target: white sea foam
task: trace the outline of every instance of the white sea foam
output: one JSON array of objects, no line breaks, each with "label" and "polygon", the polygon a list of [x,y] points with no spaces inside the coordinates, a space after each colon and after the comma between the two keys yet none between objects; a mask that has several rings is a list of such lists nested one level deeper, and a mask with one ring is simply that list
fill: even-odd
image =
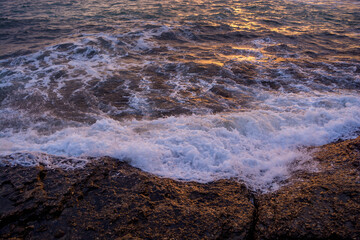
[{"label": "white sea foam", "polygon": [[77,158],[73,158],[57,156],[36,152],[23,152],[21,153],[13,153],[3,157],[0,161],[0,166],[13,166],[20,165],[28,167],[35,166],[40,166],[38,165],[44,166],[48,168],[58,168],[69,169],[67,170],[83,167],[88,163],[88,159]]},{"label": "white sea foam", "polygon": [[[0,61],[0,90],[14,85],[17,90],[2,102],[6,108],[0,109],[0,139],[0,154],[9,156],[1,159],[0,164],[19,164],[27,166],[41,164],[51,168],[58,167],[69,169],[85,166],[88,156],[98,157],[107,155],[128,161],[133,165],[150,172],[167,177],[205,182],[221,178],[240,178],[256,189],[276,189],[280,180],[287,178],[292,170],[294,162],[304,162],[311,159],[305,147],[322,145],[340,138],[351,138],[360,125],[360,96],[356,91],[348,92],[339,89],[356,89],[352,84],[357,81],[356,66],[338,69],[330,63],[324,69],[319,64],[308,68],[293,63],[257,62],[262,59],[270,59],[263,49],[270,46],[276,46],[280,44],[270,38],[261,38],[251,42],[251,50],[248,45],[224,49],[226,63],[221,71],[227,74],[207,72],[194,66],[198,55],[201,64],[202,53],[214,48],[206,43],[196,43],[200,54],[192,56],[189,61],[167,60],[163,56],[147,55],[152,50],[162,47],[163,42],[154,40],[172,28],[161,26],[150,29],[140,29],[121,35],[89,34],[78,37],[70,43],[51,46],[33,54]],[[121,71],[130,73],[135,71],[138,75],[134,77],[135,87],[131,88],[132,77],[123,77],[124,82],[116,86],[127,92],[118,91],[119,95],[127,99],[129,108],[148,117],[157,106],[151,97],[159,95],[172,98],[176,104],[201,115],[171,117],[154,120],[138,120],[119,122],[109,118],[111,112],[120,113],[129,109],[122,106],[118,108],[110,102],[108,107],[91,113],[91,117],[98,118],[97,122],[90,126],[79,123],[75,126],[63,123],[56,123],[57,129],[43,130],[51,125],[51,111],[34,122],[26,104],[15,111],[10,108],[26,101],[35,94],[34,109],[42,98],[46,102],[62,99],[61,90],[69,81],[80,82],[71,89],[73,95],[86,94],[88,85],[92,81],[99,85],[112,79]],[[235,80],[248,72],[245,68],[236,77],[232,67],[242,69],[249,56],[254,56],[254,74],[249,70],[257,85]],[[206,114],[213,110],[195,99],[203,97],[224,103],[224,109],[231,109],[233,113],[217,114]],[[228,101],[234,100],[234,104],[227,108],[227,99],[218,96],[211,89],[218,84],[235,96]],[[170,90],[154,89],[151,85],[157,81],[155,73],[167,73],[163,81]],[[168,47],[170,54],[188,53],[189,43]],[[233,107],[237,100],[251,98],[246,104]],[[279,84],[279,88],[269,88],[261,82]],[[192,39],[191,31],[184,31],[184,39]],[[298,72],[301,77],[295,76],[289,69]],[[172,65],[171,71],[167,71],[167,64]],[[94,105],[106,104],[96,100]],[[313,89],[320,89],[324,93],[317,93]],[[322,82],[319,76],[329,78]],[[92,85],[91,90],[95,90],[97,85]],[[277,78],[269,77],[273,73]]]},{"label": "white sea foam", "polygon": [[[163,31],[168,31],[168,27],[164,26],[152,30],[135,32],[119,35],[97,34],[82,34],[82,36],[65,43],[48,47],[42,50],[32,54],[16,57],[10,60],[0,60],[0,64],[10,62],[4,67],[0,66],[0,88],[11,86],[15,83],[23,85],[26,88],[41,87],[49,90],[54,84],[57,85],[56,89],[50,89],[59,94],[58,90],[61,89],[66,81],[79,80],[80,77],[84,85],[89,81],[93,79],[104,80],[115,71],[126,69],[132,65],[127,62],[125,64],[121,59],[129,54],[140,54],[157,47],[156,43],[150,40],[152,37],[160,35]],[[53,75],[61,71],[66,71],[66,77],[59,76],[54,82]],[[143,64],[137,61],[136,66],[146,65],[146,60]]]},{"label": "white sea foam", "polygon": [[[35,130],[19,133],[4,133],[0,139],[0,152],[4,155],[19,152],[31,153],[38,152],[79,159],[84,159],[88,156],[97,157],[106,155],[129,161],[133,165],[150,172],[163,176],[172,178],[205,182],[221,178],[228,178],[233,177],[242,179],[255,189],[265,190],[269,188],[276,189],[279,181],[287,178],[291,171],[291,165],[296,161],[303,162],[311,159],[309,153],[302,147],[311,146],[316,146],[328,143],[342,137],[351,138],[354,130],[360,128],[360,98],[355,94],[329,94],[325,95],[309,96],[299,94],[274,96],[270,94],[265,101],[267,109],[261,107],[257,110],[242,112],[212,115],[171,117],[152,120],[137,120],[120,122],[107,118],[100,119],[93,125],[74,128],[67,128],[50,135],[39,135]],[[62,162],[51,162],[51,159],[38,161],[50,167],[68,167]],[[32,157],[32,164],[41,158]],[[24,165],[24,161],[20,159],[18,163]],[[81,161],[80,168],[85,164]],[[76,167],[75,163],[70,167]]]}]

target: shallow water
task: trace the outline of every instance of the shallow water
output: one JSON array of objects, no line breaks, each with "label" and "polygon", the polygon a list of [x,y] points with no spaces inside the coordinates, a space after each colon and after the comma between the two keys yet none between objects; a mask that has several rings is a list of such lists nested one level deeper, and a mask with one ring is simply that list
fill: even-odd
[{"label": "shallow water", "polygon": [[51,167],[83,167],[87,158],[107,155],[126,160],[133,165],[161,176],[205,182],[221,178],[239,178],[257,190],[276,189],[294,170],[309,167],[314,170],[307,147],[325,144],[341,138],[353,138],[360,125],[360,14],[360,3],[356,1],[309,1],[305,0],[279,1],[144,1],[97,1],[93,0],[63,1],[0,1],[0,154],[17,156],[4,158],[1,163],[29,165],[41,163]]}]

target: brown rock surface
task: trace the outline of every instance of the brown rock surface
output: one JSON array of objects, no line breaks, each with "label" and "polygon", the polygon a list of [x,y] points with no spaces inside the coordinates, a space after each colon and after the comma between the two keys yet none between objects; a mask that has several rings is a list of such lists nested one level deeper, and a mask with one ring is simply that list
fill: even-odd
[{"label": "brown rock surface", "polygon": [[279,191],[256,197],[258,207],[257,214],[258,218],[256,228],[256,239],[360,239],[360,137],[354,140],[350,140],[334,144],[330,144],[322,147],[320,151],[315,154],[314,159],[319,162],[319,171],[315,173],[299,173],[290,185],[282,187]]},{"label": "brown rock surface", "polygon": [[72,171],[50,170],[43,167],[1,167],[0,176],[0,239],[141,239],[360,239],[360,138],[323,146],[313,157],[319,164],[319,171],[311,173],[300,171],[290,180],[291,184],[284,186],[276,192],[255,195],[242,184],[231,180],[222,180],[206,184],[190,182],[182,182],[157,177],[130,166],[126,163],[105,157],[101,161],[91,163],[85,168]]},{"label": "brown rock surface", "polygon": [[143,172],[125,163],[109,158],[103,158],[101,163],[91,163],[84,169],[72,171],[52,170],[47,170],[41,167],[2,167],[0,175],[0,238],[51,239],[57,238],[68,239],[145,239],[205,239],[228,238],[244,239],[252,234],[254,206],[251,202],[252,195],[245,186],[233,181],[223,180],[207,184],[178,182],[173,180],[160,178]]}]

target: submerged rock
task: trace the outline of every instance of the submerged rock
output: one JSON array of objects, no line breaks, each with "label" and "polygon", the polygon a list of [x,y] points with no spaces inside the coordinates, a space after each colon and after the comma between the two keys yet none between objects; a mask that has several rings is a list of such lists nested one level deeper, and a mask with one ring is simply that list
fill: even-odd
[{"label": "submerged rock", "polygon": [[222,180],[205,184],[190,182],[183,182],[162,178],[146,173],[123,162],[106,157],[88,164],[86,168],[69,171],[58,169],[49,170],[42,167],[2,167],[0,173],[0,238],[43,239],[200,239],[359,239],[360,233],[360,151],[360,138],[323,146],[314,156],[314,160],[319,162],[319,171],[311,172],[300,171],[290,179],[291,183],[274,192],[256,195],[246,188],[244,184],[230,180]]}]

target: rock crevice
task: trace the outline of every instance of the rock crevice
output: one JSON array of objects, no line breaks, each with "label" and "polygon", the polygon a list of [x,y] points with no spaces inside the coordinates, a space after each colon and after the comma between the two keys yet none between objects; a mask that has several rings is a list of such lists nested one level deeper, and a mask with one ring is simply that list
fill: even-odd
[{"label": "rock crevice", "polygon": [[248,234],[246,238],[246,240],[252,240],[256,239],[256,227],[258,223],[259,219],[259,215],[258,217],[259,211],[259,205],[257,195],[257,193],[251,193],[249,199],[252,204],[253,204],[254,208],[252,216],[252,220]]}]

